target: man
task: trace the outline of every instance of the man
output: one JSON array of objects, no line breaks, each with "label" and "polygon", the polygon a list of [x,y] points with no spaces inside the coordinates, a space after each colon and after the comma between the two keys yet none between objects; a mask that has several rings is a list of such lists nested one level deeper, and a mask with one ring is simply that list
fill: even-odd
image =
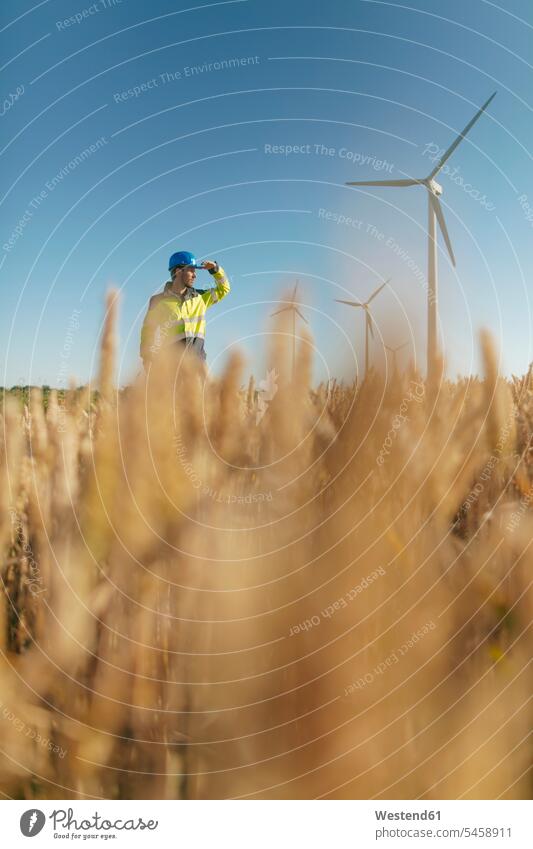
[{"label": "man", "polygon": [[[141,355],[146,370],[153,357],[164,347],[182,345],[199,357],[202,361],[206,360],[204,343],[206,322],[205,315],[207,308],[224,298],[230,290],[230,285],[222,268],[214,260],[198,263],[194,255],[187,251],[180,251],[170,256],[169,267],[171,278],[165,285],[164,291],[151,297],[141,332]],[[206,269],[214,278],[216,284],[214,288],[203,290],[194,288],[197,269]]]}]

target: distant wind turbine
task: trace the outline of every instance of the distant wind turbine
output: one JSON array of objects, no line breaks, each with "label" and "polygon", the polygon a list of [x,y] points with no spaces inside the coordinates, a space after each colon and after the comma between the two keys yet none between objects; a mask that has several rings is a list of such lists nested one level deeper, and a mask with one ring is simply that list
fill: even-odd
[{"label": "distant wind turbine", "polygon": [[391,347],[385,344],[385,348],[392,353],[393,357],[393,370],[397,372],[397,352],[410,343],[406,342],[402,344],[394,347]]},{"label": "distant wind turbine", "polygon": [[369,308],[371,302],[390,281],[389,279],[373,292],[366,302],[349,301],[345,300],[335,299],[335,301],[341,303],[355,307],[360,307],[364,309],[365,313],[365,377],[368,373],[369,363],[369,334],[371,334],[374,339],[373,320]]},{"label": "distant wind turbine", "polygon": [[427,189],[428,195],[428,321],[427,344],[427,363],[428,379],[433,375],[436,365],[438,354],[437,315],[437,291],[438,285],[436,243],[436,222],[437,220],[454,268],[456,263],[441,204],[439,198],[442,194],[442,188],[434,179],[460,143],[492,101],[496,94],[495,91],[457,137],[440,159],[438,163],[427,177],[420,179],[411,179],[347,182],[346,185],[355,186],[373,186],[406,187],[422,185]]},{"label": "distant wind turbine", "polygon": [[296,294],[300,280],[297,280],[289,301],[286,306],[278,310],[271,314],[271,317],[287,311],[292,312],[292,378],[294,382],[295,369],[296,347],[296,313],[306,324],[310,324],[297,307]]}]

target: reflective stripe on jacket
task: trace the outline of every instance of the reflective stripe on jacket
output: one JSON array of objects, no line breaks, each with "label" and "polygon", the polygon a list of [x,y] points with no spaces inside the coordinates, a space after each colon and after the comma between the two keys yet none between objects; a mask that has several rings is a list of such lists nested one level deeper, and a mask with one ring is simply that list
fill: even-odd
[{"label": "reflective stripe on jacket", "polygon": [[149,308],[144,320],[141,332],[141,358],[146,359],[157,353],[164,347],[183,341],[194,347],[196,339],[205,339],[206,322],[205,317],[206,310],[226,296],[230,290],[230,284],[221,266],[213,276],[217,285],[209,290],[188,289],[182,297],[168,290],[151,298]]}]

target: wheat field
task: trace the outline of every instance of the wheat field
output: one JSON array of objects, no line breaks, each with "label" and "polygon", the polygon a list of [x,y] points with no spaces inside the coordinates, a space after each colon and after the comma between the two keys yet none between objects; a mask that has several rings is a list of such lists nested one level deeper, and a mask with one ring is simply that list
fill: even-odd
[{"label": "wheat field", "polygon": [[507,381],[498,375],[493,344],[482,336],[484,377],[428,384],[413,369],[386,375],[373,372],[361,383],[311,386],[311,345],[300,343],[293,381],[285,348],[274,341],[269,354],[277,391],[261,393],[238,354],[230,358],[220,379],[206,378],[191,360],[166,358],[119,392],[115,384],[117,298],[110,292],[105,314],[98,385],[48,395],[34,388],[26,405],[6,393],[2,410],[0,469],[2,573],[0,699],[0,788],[6,798],[42,799],[383,798],[422,799],[530,798],[532,557],[532,470],[533,382],[530,375]]}]

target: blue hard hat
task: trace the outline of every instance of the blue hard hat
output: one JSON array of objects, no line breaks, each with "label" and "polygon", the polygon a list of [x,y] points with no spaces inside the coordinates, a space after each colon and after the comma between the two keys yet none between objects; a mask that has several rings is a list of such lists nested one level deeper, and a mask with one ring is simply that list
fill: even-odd
[{"label": "blue hard hat", "polygon": [[191,252],[185,251],[180,251],[171,255],[169,262],[169,271],[176,267],[183,266],[197,268],[202,268],[202,264],[197,262],[196,257]]}]

